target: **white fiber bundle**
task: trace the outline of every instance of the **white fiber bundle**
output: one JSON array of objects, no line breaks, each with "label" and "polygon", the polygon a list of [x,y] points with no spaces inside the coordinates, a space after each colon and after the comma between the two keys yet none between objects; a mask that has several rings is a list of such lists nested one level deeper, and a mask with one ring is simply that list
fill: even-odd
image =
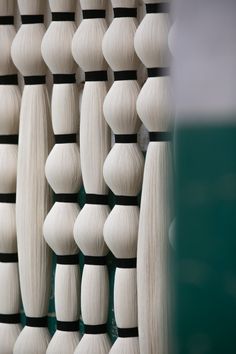
[{"label": "white fiber bundle", "polygon": [[0,8],[0,94],[2,102],[0,109],[0,163],[1,167],[0,172],[0,282],[1,286],[0,297],[0,354],[11,354],[16,340],[21,330],[19,310],[20,312],[20,288],[19,283],[16,232],[15,210],[17,157],[17,148],[20,107],[20,94],[17,81],[17,71],[11,59],[11,45],[16,33],[14,26],[14,16],[15,4],[14,0],[6,1],[1,1]]},{"label": "white fiber bundle", "polygon": [[117,259],[115,279],[114,298],[115,316],[118,329],[118,338],[109,353],[139,354],[138,331],[136,264],[137,238],[138,233],[139,211],[137,204],[137,196],[141,188],[144,160],[143,156],[137,142],[137,133],[141,124],[138,118],[136,110],[136,102],[139,92],[139,86],[137,82],[137,73],[138,61],[134,49],[134,36],[137,25],[136,14],[137,16],[136,1],[121,1],[111,0],[114,11],[114,18],[103,39],[103,53],[114,74],[115,80],[104,101],[104,115],[115,136],[115,143],[104,164],[104,178],[110,188],[116,196],[116,204],[109,215],[104,226],[104,237],[109,248]]},{"label": "white fiber bundle", "polygon": [[147,150],[144,175],[140,214],[137,266],[138,292],[138,302],[140,349],[141,354],[172,354],[171,346],[172,342],[170,330],[170,291],[169,282],[170,278],[169,269],[169,246],[168,231],[173,217],[172,210],[172,183],[171,128],[171,117],[172,113],[170,87],[167,68],[169,64],[168,41],[169,20],[167,3],[153,1],[145,1],[147,12],[135,35],[135,48],[138,55],[148,70],[148,78],[141,91],[137,101],[137,109],[139,116],[150,133],[150,142]]},{"label": "white fiber bundle", "polygon": [[50,285],[51,259],[49,249],[44,241],[42,229],[44,220],[49,208],[50,202],[49,188],[45,178],[44,167],[51,145],[51,133],[50,114],[48,96],[45,80],[46,67],[42,59],[40,48],[45,29],[43,22],[43,17],[45,1],[37,0],[19,0],[18,3],[22,20],[22,24],[13,42],[11,50],[12,58],[16,66],[25,79],[20,116],[19,142],[17,172],[16,222],[21,294],[26,318],[26,325],[20,334],[14,346],[14,354],[45,354],[50,337],[47,327],[47,319]]},{"label": "white fiber bundle", "polygon": [[79,126],[79,94],[75,77],[76,65],[71,52],[71,42],[76,29],[74,18],[76,1],[60,0],[49,0],[52,17],[52,21],[43,39],[41,48],[43,57],[53,75],[52,110],[52,123],[56,142],[46,162],[45,171],[47,179],[55,194],[55,203],[46,218],[44,224],[44,236],[48,244],[57,255],[57,263],[55,275],[55,306],[57,322],[57,329],[47,349],[47,354],[73,354],[80,338],[79,329],[80,279],[78,249],[73,236],[73,229],[76,218],[79,212],[79,207],[77,201],[77,194],[81,185],[81,176],[79,148],[76,139]]},{"label": "white fiber bundle", "polygon": [[105,12],[107,1],[81,0],[83,19],[75,34],[72,44],[72,53],[77,63],[85,73],[85,83],[81,102],[80,133],[81,165],[84,186],[86,193],[86,203],[76,221],[74,228],[74,236],[78,245],[85,256],[85,264],[83,272],[81,287],[81,307],[82,317],[85,327],[85,333],[76,350],[75,354],[108,354],[111,346],[106,327],[108,312],[109,293],[108,274],[105,257],[108,253],[108,249],[104,242],[103,227],[109,212],[107,196],[108,190],[103,178],[103,165],[110,148],[110,131],[104,117],[103,110],[103,104],[107,91],[107,66],[102,51],[102,41],[107,28],[105,17]]}]

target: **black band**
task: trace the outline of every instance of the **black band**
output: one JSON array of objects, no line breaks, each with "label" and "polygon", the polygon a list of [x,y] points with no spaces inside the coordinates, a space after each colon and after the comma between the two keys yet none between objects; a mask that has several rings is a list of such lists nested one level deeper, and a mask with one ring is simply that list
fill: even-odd
[{"label": "black band", "polygon": [[118,7],[113,9],[114,14],[114,18],[123,17],[137,17],[137,8],[128,8]]},{"label": "black band", "polygon": [[24,79],[25,85],[36,85],[45,84],[46,82],[46,76],[25,76]]},{"label": "black band", "polygon": [[58,144],[77,143],[76,142],[76,134],[57,134],[59,135],[54,135],[55,139],[55,143]]},{"label": "black band", "polygon": [[0,135],[0,144],[4,144],[17,145],[18,143],[18,135]]},{"label": "black band", "polygon": [[147,69],[148,77],[159,77],[168,76],[169,74],[169,68],[167,67],[163,67],[161,68],[149,68]]},{"label": "black band", "polygon": [[46,316],[44,317],[26,317],[26,326],[31,327],[47,327],[48,325],[48,317]]},{"label": "black band", "polygon": [[14,16],[0,16],[0,25],[14,25]]},{"label": "black band", "polygon": [[72,322],[66,321],[58,321],[57,319],[57,330],[68,332],[77,332],[79,329],[79,321],[70,321]]},{"label": "black band", "polygon": [[18,78],[16,74],[11,74],[13,75],[1,75],[0,78],[0,85],[18,85]]},{"label": "black band", "polygon": [[85,72],[85,81],[107,81],[108,77],[107,76],[107,71],[92,71],[90,72]]},{"label": "black band", "polygon": [[20,319],[20,314],[18,313],[16,314],[0,314],[0,323],[9,324],[17,324],[21,322]]},{"label": "black band", "polygon": [[0,193],[0,203],[4,203],[15,204],[16,202],[16,194],[14,193],[4,193],[6,194]]},{"label": "black band", "polygon": [[53,74],[53,83],[56,84],[72,84],[76,83],[76,78],[75,74]]},{"label": "black band", "polygon": [[56,259],[56,263],[58,264],[65,265],[75,265],[79,264],[79,255],[77,254],[73,254],[75,255],[57,255]]},{"label": "black band", "polygon": [[84,324],[84,333],[87,334],[102,334],[107,332],[107,326],[106,324],[96,325],[88,325]]},{"label": "black band", "polygon": [[42,15],[22,15],[21,18],[22,24],[29,24],[44,23],[44,16]]},{"label": "black band", "polygon": [[146,13],[169,13],[170,9],[169,3],[164,2],[162,3],[156,3],[156,4],[154,3],[146,4]]},{"label": "black band", "polygon": [[163,142],[167,142],[172,140],[172,133],[170,132],[149,132],[149,139],[150,141]]},{"label": "black band", "polygon": [[0,253],[0,262],[5,263],[18,263],[18,254],[16,253]]},{"label": "black band", "polygon": [[73,12],[52,12],[52,21],[75,21],[75,13]]},{"label": "black band", "polygon": [[89,265],[93,265],[102,266],[106,265],[106,256],[86,256],[85,254],[84,259],[84,264]]},{"label": "black band", "polygon": [[60,193],[62,194],[55,194],[55,202],[70,203],[77,203],[77,199],[78,195],[76,194],[64,194]]},{"label": "black band", "polygon": [[115,135],[115,143],[129,144],[130,143],[137,143],[137,134],[118,134],[120,135]]},{"label": "black band", "polygon": [[115,71],[114,74],[114,79],[115,81],[126,80],[137,80],[137,72],[133,70],[127,70],[125,71]]},{"label": "black band", "polygon": [[136,258],[116,258],[116,267],[118,268],[122,268],[131,269],[136,268],[137,260]]},{"label": "black band", "polygon": [[86,194],[86,204],[104,205],[108,205],[108,195],[91,194]]},{"label": "black band", "polygon": [[117,328],[118,332],[118,336],[121,338],[138,337],[138,327],[133,327],[135,328]]},{"label": "black band", "polygon": [[137,206],[138,204],[138,198],[135,196],[115,196],[115,199],[116,205],[134,206]]},{"label": "black band", "polygon": [[106,16],[106,12],[105,10],[101,10],[95,9],[97,10],[82,10],[83,19],[88,19],[101,18],[105,18]]}]

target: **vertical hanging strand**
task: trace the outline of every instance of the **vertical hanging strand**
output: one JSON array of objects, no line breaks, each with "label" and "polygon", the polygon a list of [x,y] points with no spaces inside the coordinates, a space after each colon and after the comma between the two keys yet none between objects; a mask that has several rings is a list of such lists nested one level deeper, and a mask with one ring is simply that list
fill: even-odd
[{"label": "vertical hanging strand", "polygon": [[137,25],[137,14],[136,1],[125,0],[127,1],[112,0],[114,18],[103,39],[103,52],[106,59],[114,73],[114,82],[104,101],[104,111],[105,117],[115,136],[115,143],[104,164],[104,178],[116,197],[116,204],[109,215],[104,226],[104,233],[105,241],[116,258],[116,268],[114,290],[114,301],[115,317],[118,330],[118,338],[109,353],[126,353],[139,354],[137,299],[136,266],[137,239],[138,233],[139,212],[137,196],[141,188],[144,160],[142,153],[137,143],[137,133],[141,123],[137,116],[136,107],[136,101],[140,90],[137,81],[137,71],[138,61],[134,48],[134,36]]},{"label": "vertical hanging strand", "polygon": [[168,4],[155,1],[146,1],[146,14],[135,35],[135,48],[138,55],[147,68],[148,78],[141,91],[137,101],[137,111],[144,124],[149,131],[150,139],[146,157],[141,204],[138,244],[137,268],[138,290],[139,330],[140,338],[140,350],[142,354],[171,354],[170,320],[169,255],[169,245],[168,232],[172,217],[172,172],[171,149],[171,102],[168,72],[169,57],[167,40],[169,27]]},{"label": "vertical hanging strand", "polygon": [[17,68],[24,77],[25,86],[23,91],[20,115],[19,144],[18,153],[17,176],[16,217],[20,281],[22,298],[26,319],[26,325],[20,334],[14,346],[14,354],[24,354],[28,353],[45,354],[50,337],[47,325],[47,319],[49,296],[51,261],[50,252],[44,240],[42,229],[44,219],[48,211],[50,201],[49,188],[45,177],[44,168],[47,156],[50,149],[51,131],[48,95],[45,80],[46,67],[41,56],[40,46],[45,30],[43,13],[45,2],[41,0],[19,0],[18,3],[21,16],[22,24],[13,42],[11,51],[13,60]]},{"label": "vertical hanging strand", "polygon": [[110,148],[110,131],[103,115],[103,104],[107,91],[107,65],[102,54],[102,40],[107,28],[105,17],[106,0],[80,0],[83,19],[74,37],[72,44],[72,51],[75,59],[85,74],[85,82],[81,105],[80,143],[81,151],[81,162],[83,181],[86,194],[86,203],[76,221],[74,228],[74,237],[85,257],[85,262],[82,279],[81,290],[81,310],[85,333],[75,352],[77,354],[87,354],[91,353],[106,354],[110,351],[110,341],[107,334],[106,324],[108,316],[109,293],[108,274],[106,263],[106,257],[108,249],[104,241],[103,227],[110,210],[108,206],[108,190],[103,177],[103,165]]},{"label": "vertical hanging strand", "polygon": [[1,287],[0,296],[0,354],[11,354],[16,340],[21,330],[19,310],[20,310],[20,291],[18,271],[18,264],[15,214],[16,182],[18,131],[20,108],[20,92],[18,87],[17,72],[11,59],[11,55],[10,51],[12,42],[16,34],[14,26],[14,20],[15,0],[3,0],[0,5],[0,95],[2,102],[0,109],[0,199],[0,280]]},{"label": "vertical hanging strand", "polygon": [[79,212],[79,206],[77,200],[77,195],[81,185],[81,173],[79,148],[77,142],[77,135],[79,127],[79,94],[75,76],[76,66],[71,53],[71,42],[76,29],[75,22],[75,0],[49,0],[50,8],[52,12],[52,21],[44,37],[41,49],[45,61],[53,75],[52,110],[52,122],[55,138],[55,144],[46,162],[45,170],[47,179],[55,194],[55,203],[46,218],[44,224],[44,236],[48,244],[57,256],[57,262],[55,276],[55,306],[57,322],[57,329],[47,349],[47,354],[73,354],[80,338],[79,331],[80,279],[78,249],[73,236],[73,229],[76,218]]}]

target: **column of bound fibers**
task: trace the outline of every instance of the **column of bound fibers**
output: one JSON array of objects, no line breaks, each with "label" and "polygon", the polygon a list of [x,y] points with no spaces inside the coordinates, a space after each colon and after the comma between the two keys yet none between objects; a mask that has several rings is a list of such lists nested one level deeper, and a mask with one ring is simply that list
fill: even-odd
[{"label": "column of bound fibers", "polygon": [[16,340],[21,330],[19,309],[20,311],[20,291],[18,269],[18,263],[16,233],[15,208],[16,188],[17,152],[19,119],[20,109],[20,92],[18,86],[17,71],[11,59],[11,45],[16,33],[14,26],[14,16],[15,4],[14,0],[9,1],[5,0],[0,3],[0,93],[2,103],[0,107],[0,163],[1,167],[0,172],[0,282],[1,286],[0,297],[0,354],[11,354]]},{"label": "column of bound fibers", "polygon": [[118,338],[109,352],[115,354],[139,354],[138,325],[137,299],[136,264],[137,241],[139,217],[139,210],[137,196],[141,189],[144,161],[142,153],[137,143],[137,133],[141,124],[136,111],[136,101],[140,90],[137,80],[137,69],[139,62],[134,49],[134,36],[137,26],[137,14],[136,1],[125,1],[111,0],[114,12],[114,18],[103,40],[103,53],[114,74],[114,81],[104,101],[104,115],[115,136],[115,143],[104,164],[104,179],[116,197],[116,203],[108,217],[104,226],[104,237],[108,246],[116,258],[116,268],[114,290],[114,306],[116,323],[118,328]]},{"label": "column of bound fibers", "polygon": [[52,108],[52,122],[55,138],[55,144],[46,162],[45,171],[47,179],[55,194],[55,203],[45,219],[43,231],[45,239],[57,257],[57,262],[55,276],[55,307],[57,322],[57,329],[47,349],[47,354],[73,354],[80,339],[79,330],[80,298],[80,277],[78,248],[73,236],[73,229],[76,218],[80,210],[77,200],[78,194],[81,184],[81,173],[79,148],[77,142],[77,135],[79,127],[79,92],[75,77],[76,65],[71,52],[71,42],[76,29],[75,22],[75,0],[49,0],[52,16],[52,20],[44,37],[41,48],[43,57],[53,75]]},{"label": "column of bound fibers", "polygon": [[84,326],[84,335],[75,352],[77,354],[108,354],[111,346],[106,327],[108,317],[109,289],[108,271],[106,264],[106,256],[109,250],[104,241],[103,230],[105,221],[110,211],[108,204],[108,190],[103,177],[103,165],[110,148],[111,139],[110,131],[103,114],[103,104],[107,91],[107,66],[102,51],[102,40],[107,28],[105,17],[107,0],[80,0],[83,19],[74,37],[72,44],[72,50],[74,58],[85,74],[85,82],[81,104],[80,131],[81,166],[84,186],[86,194],[86,202],[75,223],[74,230],[74,237],[84,256],[85,265],[83,271],[81,287],[81,309]]},{"label": "column of bound fibers", "polygon": [[137,102],[137,112],[149,132],[150,140],[147,151],[144,174],[140,214],[138,241],[137,267],[140,350],[142,354],[171,354],[170,318],[169,255],[169,248],[168,231],[173,217],[172,212],[172,173],[171,136],[171,115],[172,117],[170,86],[168,75],[169,56],[167,43],[169,26],[168,3],[161,3],[146,1],[146,14],[136,33],[134,42],[136,51],[141,60],[147,68],[148,78],[141,90]]},{"label": "column of bound fibers", "polygon": [[23,305],[26,316],[26,325],[20,334],[14,346],[14,354],[45,354],[50,337],[47,325],[47,318],[50,288],[51,258],[51,253],[43,237],[43,222],[50,206],[50,194],[44,171],[45,162],[51,147],[51,138],[52,132],[50,118],[49,100],[45,80],[46,67],[43,61],[40,48],[42,39],[45,32],[44,19],[43,15],[45,2],[41,0],[19,0],[18,3],[21,16],[22,24],[12,44],[11,52],[13,61],[20,72],[24,77],[25,84],[22,97],[20,116],[17,174],[16,217],[20,283]]}]

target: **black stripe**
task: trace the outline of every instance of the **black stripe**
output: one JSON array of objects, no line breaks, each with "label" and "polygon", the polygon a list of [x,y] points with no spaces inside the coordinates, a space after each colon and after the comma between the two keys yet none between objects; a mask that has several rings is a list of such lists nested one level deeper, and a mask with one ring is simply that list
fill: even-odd
[{"label": "black stripe", "polygon": [[75,74],[53,74],[53,83],[56,84],[72,84],[76,83],[76,78]]},{"label": "black stripe", "polygon": [[159,77],[168,76],[169,74],[169,68],[167,67],[163,67],[161,68],[149,68],[147,69],[148,77]]},{"label": "black stripe", "polygon": [[58,135],[54,135],[55,139],[55,143],[58,144],[77,143],[76,142],[76,134],[56,134]]},{"label": "black stripe", "polygon": [[77,332],[79,329],[79,321],[70,321],[72,322],[66,321],[58,321],[57,319],[57,330],[68,332]]},{"label": "black stripe", "polygon": [[4,144],[17,145],[18,143],[18,135],[0,135],[0,144]]},{"label": "black stripe", "polygon": [[100,10],[96,9],[98,10],[82,10],[83,18],[84,19],[103,18],[107,17],[106,16],[106,11],[104,10]]},{"label": "black stripe", "polygon": [[86,194],[86,204],[107,205],[108,205],[108,195],[91,194]]},{"label": "black stripe", "polygon": [[0,193],[0,203],[4,203],[15,204],[16,202],[16,194],[14,193],[4,193],[6,194]]},{"label": "black stripe", "polygon": [[75,265],[79,264],[79,255],[77,254],[73,254],[75,255],[57,255],[56,260],[57,264],[68,265]]},{"label": "black stripe", "polygon": [[37,328],[43,327],[47,327],[48,325],[48,317],[46,316],[44,317],[26,317],[26,326],[31,327],[39,327]]},{"label": "black stripe", "polygon": [[116,258],[116,267],[119,268],[124,268],[131,269],[136,268],[137,260],[136,258]]},{"label": "black stripe", "polygon": [[77,199],[78,195],[76,194],[64,194],[60,193],[62,194],[55,194],[55,202],[70,203],[77,203]]},{"label": "black stripe", "polygon": [[137,17],[137,8],[128,8],[122,7],[118,7],[113,9],[114,14],[114,18],[123,17]]},{"label": "black stripe", "polygon": [[170,9],[170,4],[165,2],[161,3],[156,3],[156,4],[154,3],[146,4],[146,13],[169,13]]},{"label": "black stripe", "polygon": [[44,23],[44,16],[42,15],[22,15],[21,18],[22,24],[29,24]]},{"label": "black stripe", "polygon": [[120,135],[115,135],[115,143],[129,144],[130,143],[137,143],[137,134],[118,134]]},{"label": "black stripe", "polygon": [[106,256],[84,256],[84,264],[90,265],[94,265],[101,266],[106,265]]},{"label": "black stripe", "polygon": [[24,76],[24,79],[25,85],[36,85],[45,84],[46,82],[46,76],[40,75],[41,76],[37,75],[39,76]]},{"label": "black stripe", "polygon": [[115,71],[114,74],[114,79],[115,81],[126,80],[137,80],[137,72],[132,70],[126,70],[124,71]]},{"label": "black stripe", "polygon": [[133,327],[135,328],[117,328],[118,332],[118,336],[121,338],[138,337],[138,327]]},{"label": "black stripe", "polygon": [[52,12],[52,21],[75,21],[75,13],[73,12]]},{"label": "black stripe", "polygon": [[170,132],[149,132],[149,140],[151,141],[162,142],[171,141],[172,139],[172,133]]},{"label": "black stripe", "polygon": [[138,204],[138,198],[135,196],[115,196],[115,199],[116,205],[134,206],[137,206]]},{"label": "black stripe", "polygon": [[18,254],[16,253],[0,253],[0,262],[5,263],[17,263],[18,261]]},{"label": "black stripe", "polygon": [[84,324],[84,333],[87,334],[102,334],[107,332],[107,326],[106,324],[96,325],[88,325]]},{"label": "black stripe", "polygon": [[14,25],[14,16],[0,16],[0,25]]},{"label": "black stripe", "polygon": [[85,72],[85,81],[107,81],[108,77],[107,79],[107,71],[92,71],[90,72]]},{"label": "black stripe", "polygon": [[18,79],[17,74],[13,74],[11,75],[1,75],[0,78],[0,85],[18,85]]},{"label": "black stripe", "polygon": [[16,314],[0,314],[0,323],[9,324],[17,324],[21,322],[20,319],[20,314],[18,313]]}]

